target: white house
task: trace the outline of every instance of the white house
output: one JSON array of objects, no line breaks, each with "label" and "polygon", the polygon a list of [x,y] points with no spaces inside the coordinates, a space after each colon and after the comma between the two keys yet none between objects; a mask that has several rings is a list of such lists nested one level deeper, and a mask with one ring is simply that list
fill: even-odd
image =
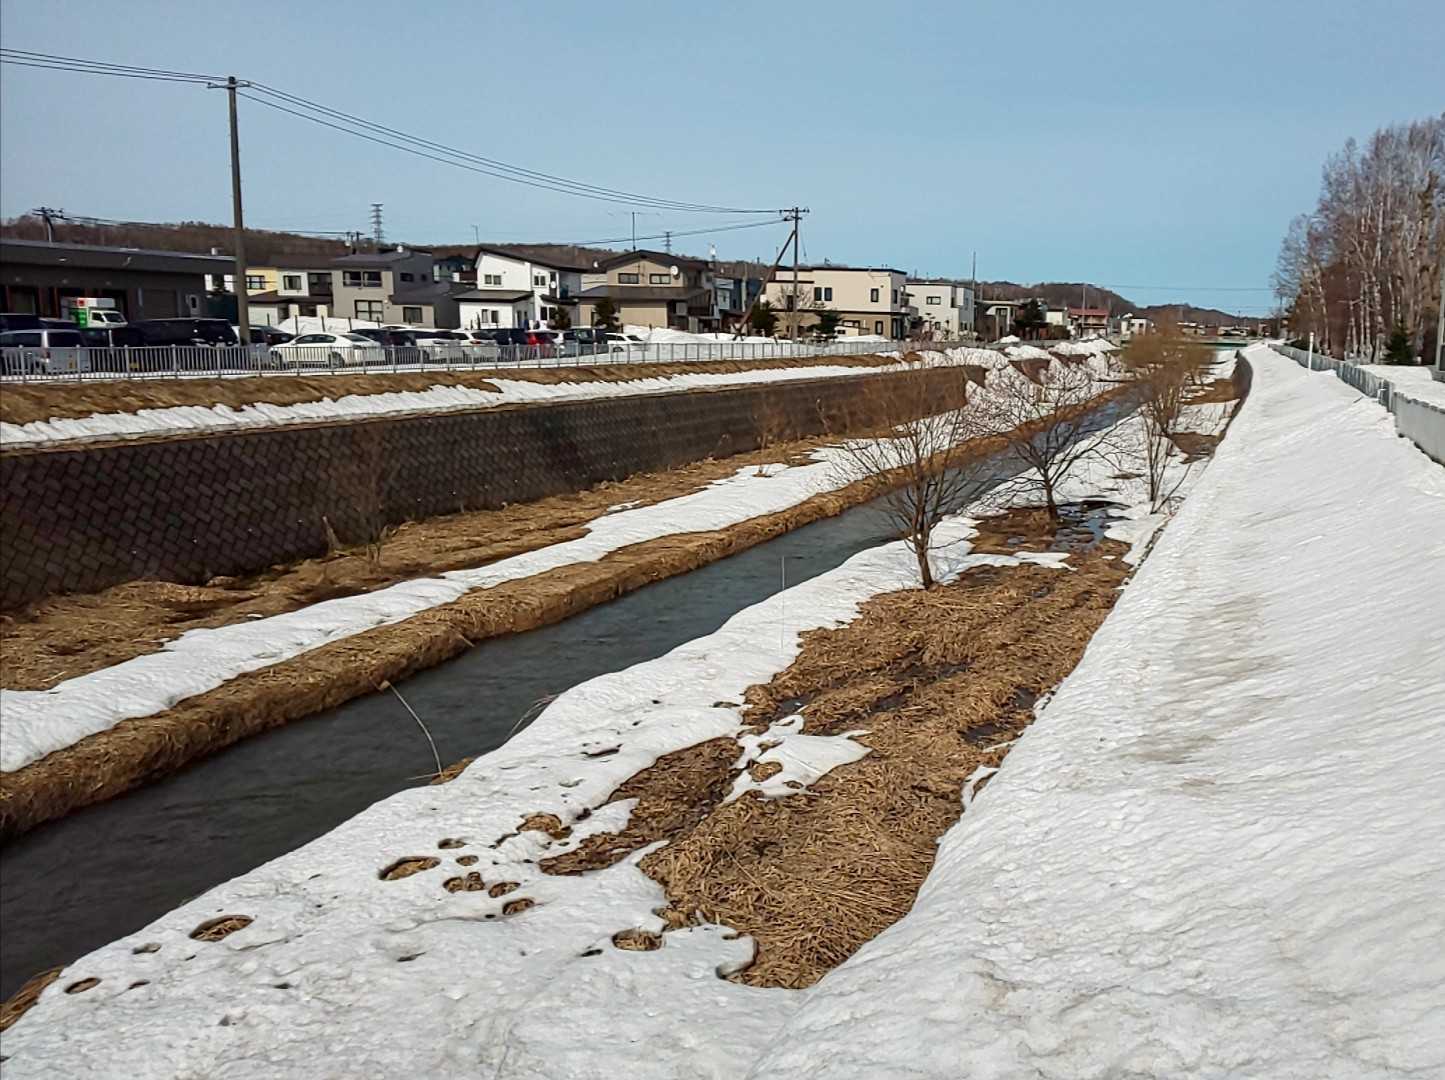
[{"label": "white house", "polygon": [[458,310],[459,328],[465,330],[503,328],[529,328],[534,324],[535,294],[529,290],[513,290],[488,288],[468,290],[454,295]]},{"label": "white house", "polygon": [[1121,316],[1118,321],[1120,338],[1127,339],[1140,334],[1148,333],[1153,327],[1152,320],[1131,313]]},{"label": "white house", "polygon": [[538,244],[511,244],[479,247],[476,258],[476,283],[478,292],[530,292],[532,299],[527,319],[535,326],[554,323],[560,308],[575,308],[577,294],[583,289],[582,273],[593,269],[591,262],[579,248],[566,245]]},{"label": "white house", "polygon": [[906,285],[909,303],[923,323],[923,328],[937,339],[957,339],[974,334],[975,320],[975,295],[972,287],[955,281],[939,279],[910,279]]}]

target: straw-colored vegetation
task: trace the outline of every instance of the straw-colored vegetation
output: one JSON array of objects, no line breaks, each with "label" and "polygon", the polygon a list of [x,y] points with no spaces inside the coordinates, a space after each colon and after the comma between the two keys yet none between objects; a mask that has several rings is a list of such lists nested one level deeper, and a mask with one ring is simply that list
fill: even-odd
[{"label": "straw-colored vegetation", "polygon": [[1043,511],[1017,511],[985,523],[975,549],[995,552],[1071,548],[1072,572],[1033,566],[975,569],[954,583],[874,597],[847,627],[806,633],[798,660],[767,684],[753,687],[744,695],[750,734],[801,711],[806,735],[835,735],[862,729],[856,739],[871,751],[861,760],[835,769],[805,791],[769,801],[753,792],[724,804],[735,777],[740,745],[731,738],[717,738],[665,756],[613,791],[610,800],[639,800],[623,831],[592,835],[574,850],[540,863],[549,873],[580,873],[606,866],[651,843],[668,841],[640,864],[667,892],[669,907],[660,912],[670,929],[704,921],[725,924],[757,941],[756,962],[734,978],[756,986],[807,987],[908,910],[934,858],[938,838],[961,814],[963,788],[977,769],[999,765],[1013,739],[1031,722],[1033,702],[1068,674],[1113,603],[1128,569],[1118,557],[1124,547],[1080,526],[1067,509],[1061,525]]}]

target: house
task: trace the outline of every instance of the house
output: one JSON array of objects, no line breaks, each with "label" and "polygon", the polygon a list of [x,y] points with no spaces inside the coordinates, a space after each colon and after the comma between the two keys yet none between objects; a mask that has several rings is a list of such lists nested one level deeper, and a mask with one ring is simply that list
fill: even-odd
[{"label": "house", "polygon": [[433,279],[437,281],[445,281],[475,284],[475,257],[463,254],[455,254],[435,257],[433,264]]},{"label": "house", "polygon": [[526,328],[534,324],[535,294],[532,290],[488,289],[470,289],[456,294],[460,329]]},{"label": "house", "polygon": [[906,273],[887,267],[859,267],[822,264],[798,268],[797,294],[795,298],[791,267],[784,269],[767,286],[767,300],[779,315],[779,333],[791,333],[791,321],[796,318],[800,331],[818,323],[817,312],[825,309],[838,312],[838,332],[851,335],[868,334],[898,339],[905,336],[910,315]]},{"label": "house", "polygon": [[[265,268],[268,280],[274,281],[274,287],[268,290],[252,293],[248,288],[248,315],[252,325],[273,325],[294,316],[324,316],[329,314],[333,303],[332,274],[330,269],[318,269],[315,265],[295,263]],[[248,268],[247,276],[248,282],[253,278]]]},{"label": "house", "polygon": [[932,340],[957,340],[974,334],[975,310],[975,294],[972,286],[948,279],[910,279],[906,285],[910,306],[916,309],[922,331]]},{"label": "house", "polygon": [[997,340],[1013,333],[1013,326],[1017,311],[1026,301],[999,299],[979,299],[976,308],[976,322],[982,335],[989,340]]},{"label": "house", "polygon": [[715,301],[713,265],[707,261],[657,251],[637,250],[601,260],[587,277],[595,282],[578,293],[578,325],[595,325],[597,304],[605,298],[610,300],[622,325],[635,325],[653,328],[665,327],[693,332],[704,332],[717,330],[718,317]]},{"label": "house", "polygon": [[1126,340],[1135,336],[1147,333],[1154,327],[1150,319],[1130,313],[1122,316],[1118,319],[1118,333],[1121,338]]},{"label": "house", "polygon": [[206,314],[208,279],[234,268],[234,261],[226,256],[192,254],[172,251],[14,239],[0,237],[0,310],[58,318],[65,318],[64,301],[74,297],[101,297],[115,300],[117,310],[129,320]]},{"label": "house", "polygon": [[1109,314],[1107,308],[1078,307],[1069,306],[1068,311],[1069,324],[1076,337],[1107,336],[1109,328]]},{"label": "house", "polygon": [[433,259],[430,251],[400,247],[393,249],[348,255],[331,261],[333,302],[331,314],[384,324],[401,323],[449,328],[458,326],[455,294],[466,290],[452,282],[436,282],[433,278]]},{"label": "house", "polygon": [[736,328],[746,316],[747,312],[762,291],[764,268],[755,263],[740,261],[731,261],[716,264],[714,271],[714,292],[719,328],[726,330]]},{"label": "house", "polygon": [[579,321],[574,311],[578,295],[583,289],[583,274],[595,270],[595,256],[574,245],[546,244],[507,244],[478,247],[475,261],[476,287],[481,291],[529,291],[533,297],[528,321],[517,325],[552,325],[564,321],[570,324]]}]

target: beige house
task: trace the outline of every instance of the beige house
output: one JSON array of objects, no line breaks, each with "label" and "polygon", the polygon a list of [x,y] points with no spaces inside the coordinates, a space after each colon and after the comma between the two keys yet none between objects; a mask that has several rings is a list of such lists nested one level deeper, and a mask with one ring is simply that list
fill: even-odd
[{"label": "beige house", "polygon": [[975,319],[975,293],[970,285],[947,279],[911,279],[907,284],[910,306],[915,310],[921,330],[935,340],[959,340],[973,335]]},{"label": "beige house", "polygon": [[791,333],[793,319],[798,320],[800,332],[817,324],[819,312],[826,309],[839,312],[838,333],[847,335],[870,334],[896,339],[905,338],[911,313],[905,272],[887,267],[855,267],[825,264],[799,268],[796,297],[791,268],[779,269],[776,278],[767,284],[766,297],[777,315],[779,334]]},{"label": "beige house", "polygon": [[618,324],[701,332],[716,330],[717,322],[712,264],[705,261],[656,251],[636,250],[600,262],[593,273],[583,276],[584,288],[576,295],[579,327],[596,325],[596,307],[603,298],[610,299],[616,311]]},{"label": "beige house", "polygon": [[[275,324],[293,316],[324,316],[330,314],[333,301],[331,271],[327,269],[316,269],[314,265],[295,264],[260,268],[274,283],[274,287],[264,292],[251,292],[248,298],[249,315],[253,325]],[[248,267],[248,283],[253,273]]]}]

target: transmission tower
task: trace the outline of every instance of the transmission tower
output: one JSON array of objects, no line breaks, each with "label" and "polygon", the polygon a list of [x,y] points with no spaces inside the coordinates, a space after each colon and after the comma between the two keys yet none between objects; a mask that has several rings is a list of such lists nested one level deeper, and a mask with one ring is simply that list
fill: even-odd
[{"label": "transmission tower", "polygon": [[383,203],[371,203],[371,220],[373,231],[373,239],[378,248],[384,246],[383,211]]}]

